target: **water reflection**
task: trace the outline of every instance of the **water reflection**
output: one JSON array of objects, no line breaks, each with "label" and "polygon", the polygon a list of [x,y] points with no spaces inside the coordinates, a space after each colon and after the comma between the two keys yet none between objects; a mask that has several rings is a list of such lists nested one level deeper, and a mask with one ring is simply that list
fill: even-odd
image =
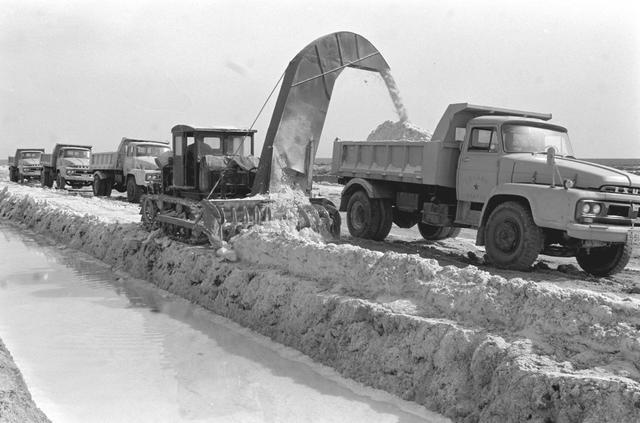
[{"label": "water reflection", "polygon": [[422,408],[337,377],[332,371],[311,362],[296,351],[283,347],[142,281],[125,279],[103,264],[71,250],[60,249],[35,235],[22,235],[13,228],[0,225],[0,254],[7,259],[0,262],[0,334],[16,359],[37,403],[53,421],[76,422],[105,421],[210,421],[214,422],[353,421],[408,422],[441,421]]}]

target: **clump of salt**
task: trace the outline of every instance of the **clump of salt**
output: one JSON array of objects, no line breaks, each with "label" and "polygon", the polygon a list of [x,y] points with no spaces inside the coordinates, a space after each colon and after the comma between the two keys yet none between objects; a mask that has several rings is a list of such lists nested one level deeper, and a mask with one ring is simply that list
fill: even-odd
[{"label": "clump of salt", "polygon": [[397,140],[410,140],[429,141],[432,135],[429,131],[419,127],[409,122],[405,121],[394,122],[390,121],[385,121],[369,134],[366,141]]}]

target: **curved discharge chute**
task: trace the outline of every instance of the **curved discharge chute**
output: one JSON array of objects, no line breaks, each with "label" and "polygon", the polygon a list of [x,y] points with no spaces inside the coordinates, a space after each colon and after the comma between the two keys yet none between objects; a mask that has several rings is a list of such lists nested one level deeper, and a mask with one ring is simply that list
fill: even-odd
[{"label": "curved discharge chute", "polygon": [[389,71],[389,66],[379,51],[366,38],[351,32],[336,32],[317,39],[300,51],[290,62],[285,72],[282,84],[266,136],[261,156],[260,163],[252,190],[253,194],[278,191],[283,185],[306,190],[313,164],[309,162],[309,145],[313,150],[312,158],[315,156],[327,113],[335,81],[344,69],[348,67],[379,73],[383,77],[401,120],[406,120],[406,114],[402,106],[395,83]]}]

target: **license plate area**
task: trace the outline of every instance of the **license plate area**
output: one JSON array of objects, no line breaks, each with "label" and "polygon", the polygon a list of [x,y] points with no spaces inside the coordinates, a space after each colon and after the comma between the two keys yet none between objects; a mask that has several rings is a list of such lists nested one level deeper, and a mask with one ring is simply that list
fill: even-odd
[{"label": "license plate area", "polygon": [[640,247],[640,230],[635,229],[631,229],[628,233],[627,238],[627,242],[631,245],[635,247]]}]

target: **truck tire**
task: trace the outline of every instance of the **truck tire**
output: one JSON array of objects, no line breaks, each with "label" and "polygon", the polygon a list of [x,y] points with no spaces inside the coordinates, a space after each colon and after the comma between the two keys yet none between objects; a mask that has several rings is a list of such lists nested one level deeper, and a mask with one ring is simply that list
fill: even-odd
[{"label": "truck tire", "polygon": [[364,191],[359,190],[350,196],[347,206],[347,225],[351,235],[358,238],[372,239],[377,232],[380,226],[381,208],[367,196]]},{"label": "truck tire", "polygon": [[96,196],[104,196],[105,194],[105,185],[104,180],[102,180],[97,174],[95,175],[94,175],[92,187],[93,189],[93,195]]},{"label": "truck tire", "polygon": [[9,173],[9,178],[11,182],[17,182],[17,178],[15,169],[12,167],[11,166]]},{"label": "truck tire", "polygon": [[53,184],[53,182],[49,171],[45,170],[42,170],[41,173],[41,179],[40,177],[42,187],[46,187],[51,188]]},{"label": "truck tire", "polygon": [[460,232],[459,228],[452,227],[448,226],[436,226],[428,224],[422,222],[418,222],[418,228],[420,233],[425,240],[435,241],[457,236]]},{"label": "truck tire", "polygon": [[542,230],[535,224],[530,209],[517,202],[510,201],[499,205],[493,210],[488,219],[485,229],[485,243],[487,254],[491,263],[497,267],[515,270],[528,270],[538,256],[543,247],[544,238]]},{"label": "truck tire", "polygon": [[596,247],[588,249],[579,249],[576,255],[576,259],[581,268],[586,272],[598,277],[609,276],[622,271],[626,266],[631,258],[632,248],[628,243],[617,243],[604,247]]},{"label": "truck tire", "polygon": [[377,204],[380,210],[380,222],[377,230],[372,239],[380,241],[384,240],[388,235],[391,229],[393,222],[393,213],[392,204],[390,200],[383,199],[371,200]]},{"label": "truck tire", "polygon": [[65,178],[58,173],[56,179],[56,188],[59,189],[65,189],[66,183],[66,182]]},{"label": "truck tire", "polygon": [[106,179],[104,182],[104,196],[109,197],[110,197],[112,192],[112,188],[113,184],[111,179]]},{"label": "truck tire", "polygon": [[127,200],[132,203],[138,203],[143,192],[142,187],[137,185],[133,176],[129,176],[127,180]]}]

